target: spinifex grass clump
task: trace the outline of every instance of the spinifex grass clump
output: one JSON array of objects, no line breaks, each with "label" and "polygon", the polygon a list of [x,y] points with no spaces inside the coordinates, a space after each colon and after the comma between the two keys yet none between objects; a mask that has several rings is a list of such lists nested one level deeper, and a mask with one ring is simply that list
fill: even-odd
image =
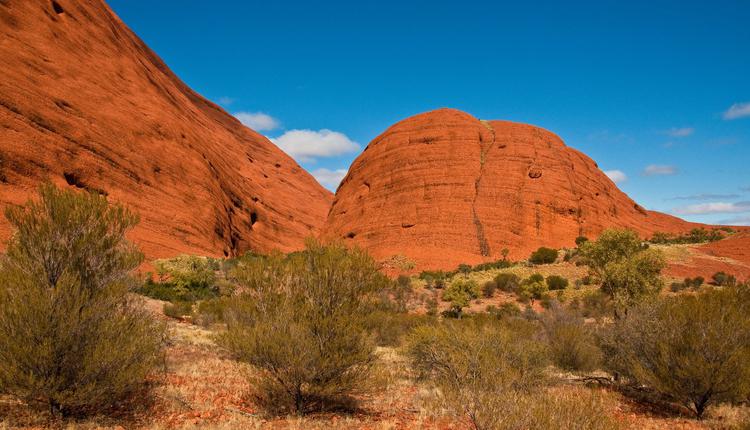
[{"label": "spinifex grass clump", "polygon": [[141,252],[125,239],[125,233],[137,223],[138,218],[120,205],[111,205],[100,195],[59,190],[49,183],[40,188],[40,200],[6,210],[6,216],[16,231],[8,245],[7,255],[0,260],[0,390],[32,404],[44,404],[53,415],[63,416],[101,413],[143,391],[147,376],[159,362],[164,329],[145,312],[134,306],[128,294],[128,275],[142,260]]},{"label": "spinifex grass clump", "polygon": [[366,317],[376,298],[387,282],[367,253],[337,245],[325,246],[310,240],[305,250],[284,256],[278,254],[262,259],[244,259],[236,269],[234,276],[246,292],[231,303],[227,311],[228,330],[218,339],[237,359],[253,366],[257,372],[254,384],[258,400],[272,413],[294,412],[298,414],[350,404],[352,394],[364,388],[375,360],[375,344],[373,336],[366,331]]}]

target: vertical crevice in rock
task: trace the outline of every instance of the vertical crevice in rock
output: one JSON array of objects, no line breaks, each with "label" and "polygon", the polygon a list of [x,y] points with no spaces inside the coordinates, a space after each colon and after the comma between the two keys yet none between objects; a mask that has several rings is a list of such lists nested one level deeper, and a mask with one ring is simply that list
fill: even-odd
[{"label": "vertical crevice in rock", "polygon": [[480,156],[480,164],[479,173],[475,181],[475,190],[472,202],[472,212],[473,222],[475,226],[480,254],[483,256],[489,256],[491,252],[490,247],[485,235],[483,225],[477,213],[476,205],[479,194],[482,179],[484,172],[484,168],[487,154],[494,144],[495,142],[495,132],[491,125],[486,121],[480,121],[482,125],[486,127],[491,133],[492,138],[490,142],[486,144],[483,141],[481,133],[479,134]]}]

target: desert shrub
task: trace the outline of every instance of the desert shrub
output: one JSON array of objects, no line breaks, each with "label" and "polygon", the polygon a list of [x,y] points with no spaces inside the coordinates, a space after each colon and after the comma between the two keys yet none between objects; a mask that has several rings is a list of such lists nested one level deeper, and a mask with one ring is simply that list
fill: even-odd
[{"label": "desert shrub", "polygon": [[685,289],[698,289],[704,282],[704,278],[699,276],[694,278],[687,277],[681,282],[673,282],[670,287],[671,291],[676,292],[681,291]]},{"label": "desert shrub", "polygon": [[481,263],[473,267],[471,271],[478,272],[485,271],[495,269],[501,269],[508,268],[513,266],[513,262],[503,259],[492,262]]},{"label": "desert shrub", "polygon": [[225,317],[227,312],[228,307],[232,299],[229,297],[218,297],[198,302],[193,315],[194,322],[202,326],[207,328],[216,323],[222,323],[226,321]]},{"label": "desert shrub", "polygon": [[364,326],[365,330],[373,334],[375,341],[378,346],[385,346],[392,347],[399,346],[403,338],[411,332],[416,327],[425,324],[432,319],[430,315],[422,315],[412,314],[405,312],[397,312],[381,309],[366,313],[364,320]]},{"label": "desert shrub", "polygon": [[576,246],[580,248],[583,244],[589,241],[589,240],[587,237],[583,236],[578,236],[575,240],[575,242]]},{"label": "desert shrub", "polygon": [[602,354],[591,327],[586,325],[581,317],[558,306],[545,313],[542,320],[549,344],[550,358],[556,366],[564,370],[576,372],[584,372],[596,369],[601,362]]},{"label": "desert shrub", "polygon": [[507,302],[502,304],[497,307],[493,306],[488,306],[487,309],[488,314],[497,318],[501,319],[519,317],[521,316],[521,311],[519,307],[514,303]]},{"label": "desert shrub", "polygon": [[568,280],[562,276],[556,275],[551,275],[547,277],[546,282],[549,290],[563,290],[567,288],[569,284]]},{"label": "desert shrub", "polygon": [[540,247],[530,255],[529,261],[534,264],[549,264],[554,263],[557,259],[558,255],[558,251],[555,249],[544,247]]},{"label": "desert shrub", "polygon": [[498,289],[505,292],[515,292],[520,284],[520,279],[517,275],[510,273],[501,273],[496,276],[494,280],[497,285]]},{"label": "desert shrub", "polygon": [[712,280],[715,285],[720,286],[732,286],[736,285],[736,278],[732,275],[720,271],[716,273],[712,276]]},{"label": "desert shrub", "polygon": [[173,303],[166,303],[163,308],[164,314],[172,318],[181,319],[192,316],[193,308],[193,303],[189,302],[177,302]]},{"label": "desert shrub", "polygon": [[583,262],[588,265],[592,273],[602,282],[601,291],[610,296],[615,306],[615,316],[619,317],[622,313],[626,313],[629,308],[647,299],[655,297],[664,285],[660,275],[661,271],[666,265],[666,261],[661,251],[650,249],[645,249],[636,233],[630,230],[605,230],[596,241],[586,242],[581,249],[581,257]]},{"label": "desert shrub", "polygon": [[314,241],[308,241],[305,250],[286,256],[276,254],[263,259],[242,262],[235,270],[235,279],[247,290],[232,301],[226,315],[227,331],[218,337],[219,344],[225,347],[239,360],[251,364],[258,372],[254,379],[257,401],[272,413],[292,412],[302,414],[353,401],[351,395],[365,388],[375,358],[373,337],[365,330],[366,318],[376,298],[389,282],[379,271],[374,259],[359,249],[350,250],[342,245],[324,246]]},{"label": "desert shrub", "polygon": [[452,273],[441,271],[424,271],[419,274],[419,279],[424,280],[427,288],[443,289],[446,285],[446,281],[451,277],[452,277]]},{"label": "desert shrub", "polygon": [[500,428],[506,409],[513,403],[509,397],[532,391],[544,381],[544,370],[547,360],[544,344],[540,341],[537,327],[531,323],[519,320],[512,324],[496,322],[492,323],[482,319],[472,319],[461,321],[447,320],[441,324],[418,327],[406,340],[406,353],[418,374],[439,389],[441,406],[462,417],[469,419],[475,428],[482,429]]},{"label": "desert shrub", "polygon": [[451,302],[451,310],[459,319],[463,308],[468,306],[472,300],[479,298],[481,292],[480,288],[476,282],[472,280],[456,280],[443,292],[442,299],[443,301]]},{"label": "desert shrub", "polygon": [[571,300],[569,306],[570,310],[578,312],[582,316],[588,318],[601,318],[611,316],[613,312],[613,303],[609,296],[599,290],[595,290],[587,293],[581,297],[576,297]]},{"label": "desert shrub", "polygon": [[493,280],[485,282],[482,286],[482,291],[483,295],[485,298],[489,298],[493,297],[495,292],[497,288],[497,283]]},{"label": "desert shrub", "polygon": [[723,229],[716,229],[708,230],[702,227],[693,229],[688,233],[677,235],[676,236],[661,232],[655,232],[650,240],[651,243],[658,244],[680,244],[701,243],[717,241],[724,238]]},{"label": "desert shrub", "polygon": [[33,405],[42,404],[54,415],[62,416],[100,414],[116,406],[121,407],[147,387],[146,380],[159,361],[164,329],[128,295],[130,272],[141,263],[142,255],[135,246],[125,239],[125,233],[138,223],[138,217],[120,205],[109,205],[104,197],[97,194],[60,190],[50,183],[40,186],[38,201],[31,201],[22,207],[7,207],[5,216],[16,231],[8,244],[7,254],[0,259],[0,390]]},{"label": "desert shrub", "polygon": [[544,293],[548,291],[547,285],[545,282],[544,278],[541,274],[535,273],[522,281],[518,288],[517,293],[523,301],[530,300],[536,300],[541,299]]},{"label": "desert shrub", "polygon": [[157,270],[158,280],[154,280],[150,275],[138,292],[146,296],[166,301],[179,302],[203,300],[219,296],[220,292],[216,279],[215,272],[221,269],[222,265],[218,260],[206,257],[183,255],[175,258],[155,260],[153,264]]},{"label": "desert shrub", "polygon": [[465,276],[467,276],[472,270],[472,266],[467,264],[459,264],[457,271]]},{"label": "desert shrub", "polygon": [[603,343],[609,367],[627,377],[635,383],[646,386],[692,409],[697,417],[701,418],[709,405],[722,401],[737,401],[746,399],[750,388],[750,321],[747,317],[750,306],[750,290],[743,288],[729,288],[722,290],[714,290],[695,295],[672,296],[653,303],[647,303],[635,308],[624,318],[616,322],[610,334],[604,337]]}]

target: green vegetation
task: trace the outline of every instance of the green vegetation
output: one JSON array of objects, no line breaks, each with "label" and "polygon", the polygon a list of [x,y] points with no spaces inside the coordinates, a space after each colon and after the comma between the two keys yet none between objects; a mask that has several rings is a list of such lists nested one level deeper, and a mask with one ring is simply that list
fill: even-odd
[{"label": "green vegetation", "polygon": [[713,284],[719,286],[736,286],[737,282],[735,277],[724,272],[716,272],[712,277]]},{"label": "green vegetation", "polygon": [[472,280],[454,280],[451,284],[443,293],[442,298],[443,300],[451,303],[450,315],[460,318],[462,313],[462,309],[470,304],[471,300],[479,298],[481,291],[477,283]]},{"label": "green vegetation", "polygon": [[671,284],[670,289],[674,292],[678,292],[687,289],[698,289],[703,285],[704,281],[703,277],[697,276],[699,277],[692,278],[688,277],[683,280],[683,282],[675,282]]},{"label": "green vegetation", "polygon": [[529,261],[533,264],[541,265],[542,264],[552,264],[557,260],[558,256],[558,250],[545,247],[540,247],[530,255]]},{"label": "green vegetation", "polygon": [[498,289],[505,292],[516,292],[520,284],[520,279],[517,275],[510,273],[501,273],[496,276],[494,280],[496,284]]},{"label": "green vegetation", "polygon": [[720,401],[739,401],[747,398],[750,393],[750,325],[750,290],[743,287],[709,291],[696,295],[683,295],[666,298],[638,306],[624,318],[616,322],[611,334],[605,338],[604,347],[609,367],[637,384],[645,386],[692,409],[697,418],[702,418],[707,406]]},{"label": "green vegetation", "polygon": [[589,240],[587,237],[583,236],[578,236],[575,240],[575,242],[576,246],[580,248],[583,244],[589,241]]},{"label": "green vegetation", "polygon": [[631,307],[647,299],[655,297],[664,285],[660,277],[661,270],[667,265],[663,254],[659,251],[645,248],[635,232],[628,230],[605,230],[596,241],[589,241],[582,246],[580,256],[583,263],[589,266],[593,276],[601,281],[601,290],[613,300],[615,305],[615,314],[618,318]]},{"label": "green vegetation", "polygon": [[548,291],[548,288],[544,278],[541,274],[535,273],[530,276],[521,282],[517,290],[517,293],[522,301],[535,300],[541,299],[544,293]]},{"label": "green vegetation", "polygon": [[564,370],[575,372],[591,371],[597,369],[602,359],[602,354],[591,327],[586,325],[581,317],[556,306],[545,314],[542,320],[549,344],[550,357],[555,365]]},{"label": "green vegetation", "polygon": [[323,246],[310,240],[304,251],[286,255],[272,255],[267,258],[242,261],[235,270],[235,277],[247,291],[230,303],[227,331],[219,336],[218,341],[238,359],[256,368],[259,376],[253,381],[258,402],[272,412],[291,412],[302,414],[352,402],[352,394],[364,387],[375,359],[373,338],[365,331],[365,317],[375,298],[387,285],[388,281],[379,273],[376,263],[365,253],[358,250],[349,250],[341,245]]},{"label": "green vegetation", "polygon": [[164,334],[163,327],[135,304],[128,294],[130,272],[140,264],[143,255],[125,239],[125,233],[138,223],[138,217],[119,205],[109,205],[104,196],[60,190],[50,183],[40,186],[38,201],[30,201],[24,207],[7,207],[5,216],[16,231],[8,245],[7,253],[0,261],[0,390],[32,405],[44,405],[53,416],[90,415],[125,406],[147,388],[146,379],[159,362]]},{"label": "green vegetation", "polygon": [[143,286],[138,292],[149,297],[170,302],[191,302],[218,297],[221,289],[216,285],[216,273],[221,267],[220,261],[211,258],[185,255],[169,259],[155,260],[154,265],[157,270],[158,280],[153,280],[151,276],[148,276]]},{"label": "green vegetation", "polygon": [[690,244],[711,242],[723,239],[725,236],[723,231],[731,233],[733,232],[730,228],[729,231],[716,228],[709,230],[701,227],[693,229],[688,233],[680,235],[672,235],[667,233],[659,232],[654,233],[650,241],[651,243],[658,244]]},{"label": "green vegetation", "polygon": [[557,275],[551,275],[546,278],[546,282],[549,290],[563,290],[567,288],[570,282],[565,278],[561,276]]}]

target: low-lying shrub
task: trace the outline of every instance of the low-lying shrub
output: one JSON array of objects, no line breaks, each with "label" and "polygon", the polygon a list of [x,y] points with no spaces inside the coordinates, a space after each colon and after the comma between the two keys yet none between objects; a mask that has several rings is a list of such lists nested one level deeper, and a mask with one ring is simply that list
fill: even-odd
[{"label": "low-lying shrub", "polygon": [[557,275],[551,275],[546,278],[546,282],[549,290],[563,290],[567,288],[570,282],[565,278],[561,276]]},{"label": "low-lying shrub", "polygon": [[584,372],[596,369],[601,364],[602,354],[591,327],[586,325],[581,317],[558,306],[545,313],[542,320],[549,344],[550,357],[555,365],[564,370],[575,372]]},{"label": "low-lying shrub", "polygon": [[517,275],[510,273],[499,273],[494,279],[498,289],[505,292],[516,292],[520,283],[520,279]]},{"label": "low-lying shrub", "polygon": [[720,271],[720,272],[715,273],[712,277],[713,284],[719,286],[734,286],[737,282],[735,276],[728,274],[724,272]]},{"label": "low-lying shrub", "polygon": [[183,319],[186,317],[191,317],[193,312],[193,304],[190,302],[175,302],[173,303],[167,303],[163,306],[163,310],[164,314],[172,318],[179,319]]},{"label": "low-lying shrub", "polygon": [[483,295],[485,298],[489,298],[493,297],[495,292],[497,289],[497,283],[493,280],[485,282],[482,286],[482,291]]},{"label": "low-lying shrub", "polygon": [[540,247],[530,255],[529,261],[533,264],[541,265],[542,264],[552,264],[557,260],[558,256],[558,250],[550,248],[544,247]]}]

